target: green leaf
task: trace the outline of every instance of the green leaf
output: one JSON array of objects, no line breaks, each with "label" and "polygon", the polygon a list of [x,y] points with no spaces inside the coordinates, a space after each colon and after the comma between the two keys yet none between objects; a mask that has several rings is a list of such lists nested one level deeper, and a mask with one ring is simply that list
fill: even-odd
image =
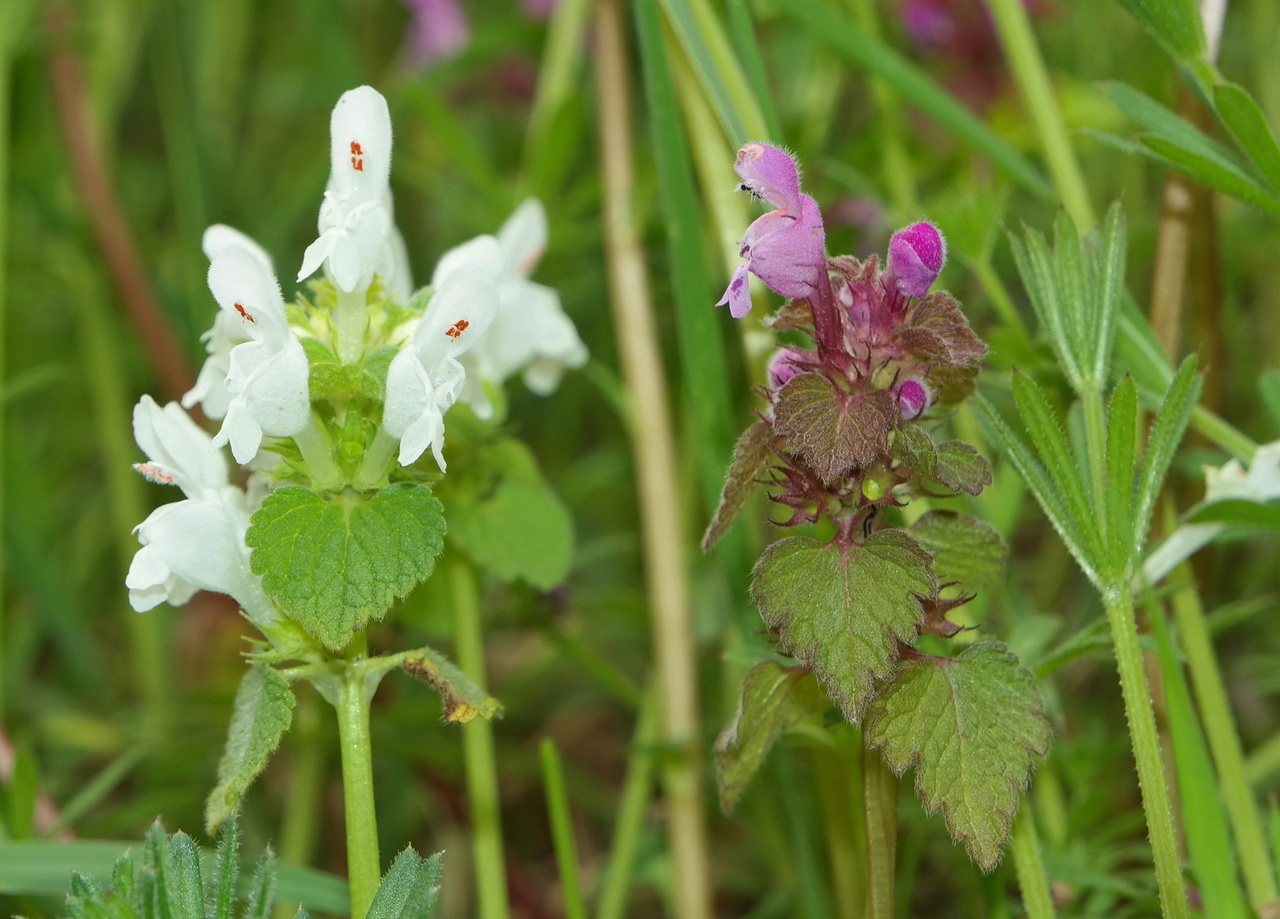
[{"label": "green leaf", "polygon": [[170,837],[166,865],[168,901],[175,917],[203,917],[205,912],[204,894],[198,848],[190,836],[182,832],[176,832]]},{"label": "green leaf", "polygon": [[262,577],[264,590],[290,615],[329,647],[339,651],[368,620],[383,618],[393,603],[430,575],[443,545],[445,523],[440,502],[423,485],[400,483],[369,495],[346,494],[323,497],[299,486],[285,486],[268,496],[252,518],[245,542],[252,549],[251,568]]},{"label": "green leaf", "polygon": [[1259,380],[1259,387],[1263,403],[1274,427],[1280,428],[1280,371],[1268,370],[1262,373]]},{"label": "green leaf", "polygon": [[1012,430],[991,404],[980,395],[975,399],[979,415],[988,436],[1006,455],[1026,482],[1060,537],[1087,576],[1096,584],[1101,584],[1100,577],[1091,562],[1057,485],[1031,451]]},{"label": "green leaf", "polygon": [[1195,509],[1188,517],[1189,523],[1212,523],[1248,528],[1265,532],[1280,532],[1280,504],[1231,499],[1204,504]]},{"label": "green leaf", "polygon": [[1138,560],[1146,535],[1152,513],[1166,474],[1188,424],[1200,390],[1201,382],[1196,373],[1196,358],[1192,354],[1182,362],[1155,417],[1141,469],[1134,509],[1134,530],[1133,559]]},{"label": "green leaf", "polygon": [[1021,418],[1047,472],[1064,496],[1071,531],[1079,536],[1080,545],[1088,555],[1083,562],[1096,571],[1103,555],[1100,535],[1092,505],[1066,437],[1055,412],[1042,389],[1025,374],[1015,372],[1012,379],[1013,390]]},{"label": "green leaf", "polygon": [[953,511],[933,510],[924,514],[908,528],[908,533],[932,555],[934,574],[941,583],[958,582],[966,592],[976,592],[999,585],[1004,579],[1007,548],[999,533],[988,523]]},{"label": "green leaf", "polygon": [[255,871],[246,899],[246,904],[241,919],[266,919],[271,913],[277,893],[277,859],[269,847],[259,859]]},{"label": "green leaf", "polygon": [[436,902],[440,887],[442,854],[438,853],[424,860],[410,845],[399,853],[384,876],[367,913],[367,919],[428,919]]},{"label": "green leaf", "polygon": [[891,441],[891,454],[896,460],[904,465],[918,477],[928,479],[933,478],[938,459],[937,451],[930,436],[917,423],[905,423],[898,428]]},{"label": "green leaf", "polygon": [[286,679],[267,665],[255,664],[245,673],[237,692],[226,745],[218,770],[218,782],[206,802],[205,819],[207,828],[213,833],[231,814],[238,810],[241,800],[254,779],[259,775],[291,724],[295,698]]},{"label": "green leaf", "polygon": [[1108,413],[1106,499],[1104,505],[1106,516],[1103,525],[1110,569],[1114,571],[1123,570],[1128,563],[1128,555],[1134,547],[1132,511],[1135,488],[1137,417],[1137,386],[1127,374],[1117,385],[1112,395]]},{"label": "green leaf", "polygon": [[1192,125],[1175,112],[1133,87],[1118,81],[1105,81],[1102,85],[1103,92],[1126,114],[1154,136],[1186,152],[1197,159],[1213,163],[1221,169],[1247,174],[1247,168],[1230,150]]},{"label": "green leaf", "polygon": [[782,647],[812,670],[851,721],[858,721],[873,692],[874,682],[889,675],[898,657],[899,643],[912,641],[923,615],[918,597],[933,597],[936,585],[928,553],[901,530],[886,530],[875,533],[863,544],[843,548],[834,542],[821,544],[804,537],[791,537],[769,545],[753,571],[752,593],[768,626],[779,631]]},{"label": "green leaf", "polygon": [[502,708],[499,702],[477,686],[455,665],[443,655],[428,646],[403,654],[401,666],[408,672],[422,679],[440,692],[444,706],[444,720],[455,723],[465,723],[477,717],[488,719],[500,714]]},{"label": "green leaf", "polygon": [[1124,289],[1125,261],[1127,250],[1127,235],[1124,215],[1117,200],[1109,209],[1102,224],[1102,237],[1098,249],[1091,258],[1087,281],[1088,285],[1081,300],[1081,307],[1084,311],[1085,350],[1081,357],[1082,365],[1088,367],[1088,377],[1099,389],[1103,387],[1107,379],[1116,336],[1117,318]]},{"label": "green leaf", "polygon": [[743,432],[736,445],[718,505],[703,537],[702,546],[704,550],[709,550],[729,528],[755,491],[768,466],[769,459],[774,455],[772,445],[773,437],[771,425],[764,421],[758,421]]},{"label": "green leaf", "polygon": [[994,480],[989,462],[971,445],[961,440],[951,440],[936,446],[936,460],[933,472],[934,477],[955,492],[963,492],[975,496]]},{"label": "green leaf", "polygon": [[239,879],[240,859],[239,847],[240,843],[240,836],[237,817],[233,816],[223,822],[218,834],[215,870],[213,882],[213,909],[210,919],[232,919],[232,907],[235,901],[236,886]]},{"label": "green leaf", "polygon": [[715,744],[720,801],[725,813],[730,812],[764,760],[777,737],[790,728],[829,708],[830,701],[806,668],[784,666],[776,661],[765,661],[753,667],[744,680],[736,714],[732,722],[718,737]]},{"label": "green leaf", "polygon": [[1233,162],[1224,162],[1201,156],[1168,139],[1155,136],[1141,136],[1140,141],[1160,159],[1198,182],[1226,193],[1273,215],[1280,214],[1280,199],[1243,168]]},{"label": "green leaf", "polygon": [[917,792],[930,814],[941,808],[953,838],[964,843],[971,857],[984,872],[994,870],[1016,814],[1020,791],[1027,786],[1032,769],[1032,754],[1044,755],[1051,737],[1033,677],[1002,644],[986,643],[971,646],[955,659],[928,658],[904,664],[891,684],[872,702],[868,715],[866,734],[898,775],[915,766]]},{"label": "green leaf", "polygon": [[1213,87],[1213,103],[1220,119],[1253,162],[1274,188],[1280,188],[1280,149],[1268,124],[1256,101],[1245,89],[1235,83],[1222,83]]},{"label": "green leaf", "polygon": [[1120,0],[1121,5],[1139,22],[1147,33],[1174,59],[1181,62],[1202,56],[1206,53],[1206,44],[1199,10],[1195,0]]},{"label": "green leaf", "polygon": [[864,468],[887,450],[888,435],[899,418],[899,412],[888,390],[875,390],[858,394],[848,393],[838,389],[824,376],[817,374],[801,374],[788,381],[776,395],[774,407],[774,432],[788,438],[788,448],[798,454],[827,484],[854,468]]},{"label": "green leaf", "polygon": [[[1059,272],[1053,252],[1041,234],[1025,227],[1025,240],[1011,232],[1007,235],[1018,272],[1028,293],[1039,323],[1049,334],[1050,342],[1066,375],[1074,387],[1079,387],[1084,377],[1084,368],[1079,365],[1076,350],[1071,346],[1074,339],[1067,306],[1059,289]],[[1061,233],[1059,238],[1070,239],[1070,233]],[[1059,220],[1065,220],[1071,226],[1069,218],[1064,215]]]},{"label": "green leaf", "polygon": [[449,509],[449,539],[477,564],[505,580],[521,579],[542,590],[549,590],[563,582],[570,570],[573,554],[573,533],[570,515],[541,474],[531,450],[519,441],[505,438],[477,446],[460,458],[438,489]]}]

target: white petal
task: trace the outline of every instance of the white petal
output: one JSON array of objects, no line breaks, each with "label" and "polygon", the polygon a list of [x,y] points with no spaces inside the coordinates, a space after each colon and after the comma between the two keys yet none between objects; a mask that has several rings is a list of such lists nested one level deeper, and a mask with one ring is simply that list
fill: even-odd
[{"label": "white petal", "polygon": [[509,267],[521,276],[529,277],[547,247],[548,235],[547,218],[541,202],[534,197],[525,200],[507,220],[497,234]]},{"label": "white petal", "polygon": [[225,456],[211,448],[210,437],[175,403],[169,403],[163,409],[145,394],[134,409],[133,426],[135,439],[153,464],[169,474],[188,497],[197,498],[207,491],[226,487],[228,483],[228,470]]},{"label": "white petal", "polygon": [[463,264],[447,274],[435,292],[414,332],[412,347],[423,365],[436,380],[434,369],[448,358],[455,358],[481,339],[492,323],[498,310],[499,297],[497,285],[489,273],[473,265]]},{"label": "white petal", "polygon": [[230,403],[227,414],[219,431],[212,440],[214,448],[230,444],[233,456],[238,463],[246,464],[253,460],[261,444],[263,435],[261,427],[253,417],[243,397],[235,397]]},{"label": "white petal", "polygon": [[388,106],[383,96],[371,87],[361,86],[343,94],[334,108],[331,119],[331,182],[340,195],[361,201],[375,200],[381,197],[388,183],[392,148],[392,128]]},{"label": "white petal", "polygon": [[321,266],[329,256],[339,231],[331,230],[322,233],[317,239],[310,244],[304,252],[303,261],[297,276],[296,280],[300,282],[313,275]]},{"label": "white petal", "polygon": [[434,401],[434,387],[430,377],[412,349],[407,347],[394,357],[388,369],[383,418],[383,427],[393,437],[402,438],[410,427]]},{"label": "white petal", "polygon": [[202,249],[210,263],[219,252],[231,245],[237,245],[249,251],[263,266],[268,273],[274,274],[273,262],[267,251],[251,238],[242,232],[224,224],[214,224],[207,228],[202,237]]},{"label": "white petal", "polygon": [[406,244],[402,235],[392,221],[376,272],[380,276],[389,293],[401,304],[407,304],[413,293],[412,276]]},{"label": "white petal", "polygon": [[265,341],[277,347],[288,333],[283,300],[277,280],[247,248],[233,244],[217,253],[211,263],[208,275],[209,287],[220,307],[239,320],[244,334],[252,339]]},{"label": "white petal", "polygon": [[449,250],[440,258],[433,273],[431,286],[438,289],[450,274],[464,266],[472,266],[481,268],[496,278],[503,274],[506,262],[502,247],[495,236],[482,235]]}]

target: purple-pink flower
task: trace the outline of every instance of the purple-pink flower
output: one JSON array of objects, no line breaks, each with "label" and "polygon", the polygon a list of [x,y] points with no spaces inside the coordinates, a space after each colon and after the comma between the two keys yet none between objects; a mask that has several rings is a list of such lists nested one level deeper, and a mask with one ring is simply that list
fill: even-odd
[{"label": "purple-pink flower", "polygon": [[912,299],[924,296],[941,271],[946,261],[946,241],[936,226],[928,222],[917,222],[896,232],[890,242],[888,254],[888,272],[895,280],[898,292],[904,297]]},{"label": "purple-pink flower", "polygon": [[747,273],[753,273],[779,295],[789,298],[811,297],[816,291],[819,281],[826,269],[825,240],[821,214],[816,201],[800,192],[799,169],[794,159],[780,148],[760,143],[749,143],[738,154],[734,168],[742,180],[741,189],[774,205],[776,209],[756,219],[748,228],[739,244],[744,262],[737,267],[725,292],[716,306],[728,304],[733,318],[746,317],[751,307]]}]

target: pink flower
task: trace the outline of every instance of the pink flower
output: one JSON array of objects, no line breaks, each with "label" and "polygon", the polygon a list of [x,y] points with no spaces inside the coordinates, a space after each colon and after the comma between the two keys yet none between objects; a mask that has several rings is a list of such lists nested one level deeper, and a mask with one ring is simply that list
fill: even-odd
[{"label": "pink flower", "polygon": [[800,192],[799,170],[794,159],[780,148],[758,143],[749,143],[739,152],[734,168],[742,180],[741,189],[774,204],[777,209],[758,218],[750,225],[740,242],[740,255],[746,260],[738,266],[717,306],[728,304],[735,319],[745,317],[751,306],[747,277],[749,270],[778,294],[788,298],[810,297],[815,293],[826,264],[822,218],[816,201]]},{"label": "pink flower", "polygon": [[424,66],[436,60],[450,57],[461,51],[470,41],[470,28],[466,17],[456,0],[402,0],[413,16],[408,43],[410,54],[415,64]]},{"label": "pink flower", "polygon": [[941,271],[946,261],[946,241],[936,226],[927,222],[918,222],[896,232],[890,242],[888,256],[888,271],[896,280],[897,289],[902,296],[910,299],[924,296]]}]

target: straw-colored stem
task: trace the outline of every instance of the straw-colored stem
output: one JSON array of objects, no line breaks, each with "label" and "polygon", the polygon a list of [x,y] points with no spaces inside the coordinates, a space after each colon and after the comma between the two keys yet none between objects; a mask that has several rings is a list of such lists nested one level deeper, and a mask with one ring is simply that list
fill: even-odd
[{"label": "straw-colored stem", "polygon": [[673,881],[673,914],[681,919],[711,917],[710,867],[704,819],[695,646],[679,499],[681,474],[676,459],[673,430],[642,245],[636,230],[631,205],[635,190],[632,131],[629,118],[633,98],[621,5],[615,0],[603,0],[597,6],[595,62],[603,197],[604,234],[610,293],[621,366],[632,404],[629,416],[644,549],[646,592],[650,610],[662,739],[670,751],[662,770]]}]

